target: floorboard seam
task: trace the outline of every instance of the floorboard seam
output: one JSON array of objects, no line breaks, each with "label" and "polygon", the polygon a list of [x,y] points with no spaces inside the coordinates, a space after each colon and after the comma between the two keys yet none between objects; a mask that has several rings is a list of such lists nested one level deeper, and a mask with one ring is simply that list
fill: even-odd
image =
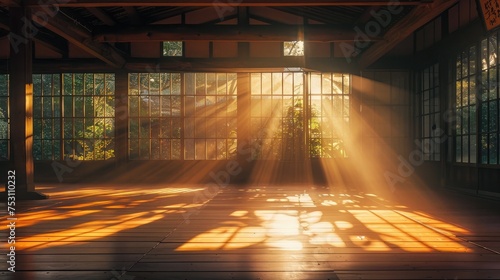
[{"label": "floorboard seam", "polygon": [[[151,252],[155,249],[166,239],[174,232],[183,224],[186,223],[187,219],[182,219],[180,223],[175,226],[174,227],[168,234],[161,238],[161,240],[155,244],[152,248],[145,253],[127,269],[122,272],[120,277],[122,277],[130,271],[135,266],[139,263]],[[201,206],[200,211],[209,203],[222,192],[218,191],[214,196],[204,203],[202,207]],[[120,279],[122,278],[117,278]]]}]

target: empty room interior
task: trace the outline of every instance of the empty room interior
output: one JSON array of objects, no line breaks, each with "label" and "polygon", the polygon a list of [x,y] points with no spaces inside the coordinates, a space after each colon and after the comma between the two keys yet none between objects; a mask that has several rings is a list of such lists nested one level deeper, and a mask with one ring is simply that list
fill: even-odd
[{"label": "empty room interior", "polygon": [[0,225],[0,279],[136,279],[500,279],[500,70],[500,0],[183,0],[0,0]]}]

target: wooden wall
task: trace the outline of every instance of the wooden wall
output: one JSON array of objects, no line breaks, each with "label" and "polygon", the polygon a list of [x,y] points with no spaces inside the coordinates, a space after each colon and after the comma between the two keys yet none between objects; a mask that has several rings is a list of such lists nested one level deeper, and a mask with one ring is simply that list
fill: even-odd
[{"label": "wooden wall", "polygon": [[[376,187],[392,191],[393,185],[388,183],[386,178],[389,173],[398,175],[399,156],[408,157],[411,148],[410,127],[411,129],[410,86],[410,72],[406,70],[376,70],[362,72],[361,75],[353,77],[353,93],[355,98],[351,110],[351,115],[353,119],[353,139],[358,148],[354,160],[353,165],[364,165],[358,173],[366,173]],[[368,182],[361,182],[363,186]]]}]

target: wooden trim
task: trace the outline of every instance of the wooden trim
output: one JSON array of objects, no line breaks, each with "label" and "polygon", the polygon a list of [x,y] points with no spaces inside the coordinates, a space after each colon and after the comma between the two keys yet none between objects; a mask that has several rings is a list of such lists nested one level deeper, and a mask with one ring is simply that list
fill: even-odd
[{"label": "wooden trim", "polygon": [[[277,71],[282,72],[286,68],[301,68],[306,71],[335,72],[351,73],[355,74],[359,73],[359,69],[355,63],[348,63],[344,58],[314,58],[294,57],[272,58],[180,58],[167,57],[163,58],[143,58],[129,59],[122,69],[131,72],[147,72],[147,69],[158,69],[158,71],[175,72],[197,72],[201,71],[208,72],[219,72],[223,73],[232,72],[262,72]],[[33,65],[35,73],[42,73],[67,72],[76,73],[95,72],[112,73],[116,72],[116,68],[97,59],[81,58],[83,59],[35,59]],[[0,60],[0,71],[6,72],[7,59]]]},{"label": "wooden trim", "polygon": [[105,24],[111,26],[113,26],[117,24],[117,22],[107,13],[102,9],[101,8],[91,7],[87,7],[86,9],[92,14]]},{"label": "wooden trim", "polygon": [[124,6],[123,8],[130,19],[133,25],[138,25],[143,24],[143,20],[140,16],[136,8],[132,6]]},{"label": "wooden trim", "polygon": [[[352,29],[333,25],[314,25],[310,26],[298,25],[253,25],[241,24],[239,25],[151,25],[123,28],[125,27],[105,27],[94,30],[94,35],[93,39],[98,42],[136,42],[159,41],[207,41],[258,42],[273,42],[294,41],[303,36],[303,41],[330,42],[354,41],[356,36],[356,31]],[[376,36],[369,39],[375,41],[382,39]]]},{"label": "wooden trim", "polygon": [[[98,0],[56,0],[44,2],[37,0],[25,0],[26,6],[56,5],[63,7],[112,7],[135,6],[183,6],[218,7],[225,9],[240,6],[278,7],[283,6],[371,6],[384,6],[395,1],[373,0],[365,0],[361,1],[351,0],[320,0],[308,1],[304,0],[300,1],[280,0],[274,0],[270,1],[264,0],[247,0],[243,1],[239,0],[230,1],[224,0],[152,0],[145,1],[129,0],[100,1]],[[413,6],[430,2],[427,0],[400,0],[398,4]],[[16,1],[1,0],[8,6],[14,5]]]}]

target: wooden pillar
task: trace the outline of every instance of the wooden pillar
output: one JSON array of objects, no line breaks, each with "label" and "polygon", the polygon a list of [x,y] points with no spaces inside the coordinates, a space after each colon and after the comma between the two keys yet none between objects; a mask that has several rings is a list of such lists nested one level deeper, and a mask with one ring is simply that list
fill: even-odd
[{"label": "wooden pillar", "polygon": [[31,14],[29,8],[23,7],[10,7],[10,23],[11,33],[9,34],[10,44],[9,76],[10,80],[11,143],[12,168],[15,172],[16,194],[16,199],[43,199],[48,197],[35,191],[34,177],[33,146],[33,92],[32,69],[32,44],[34,35],[34,30],[30,28],[31,18]]},{"label": "wooden pillar", "polygon": [[115,75],[115,154],[118,167],[126,166],[128,159],[128,116],[129,118],[128,109],[128,73],[122,70],[118,70]]},{"label": "wooden pillar", "polygon": [[[242,6],[238,7],[238,24],[242,26],[248,26],[250,23],[249,11],[248,7],[240,7]],[[239,42],[238,45],[238,56],[241,58],[248,58],[250,55],[250,43],[248,42]]]}]

